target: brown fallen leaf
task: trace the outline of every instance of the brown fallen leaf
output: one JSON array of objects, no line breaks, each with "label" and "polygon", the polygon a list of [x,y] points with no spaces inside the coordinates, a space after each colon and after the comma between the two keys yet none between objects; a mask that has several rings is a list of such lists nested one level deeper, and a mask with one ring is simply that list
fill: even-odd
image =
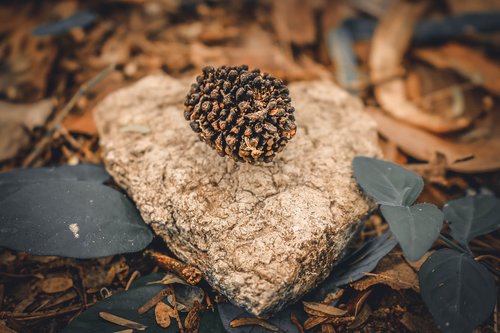
[{"label": "brown fallen leaf", "polygon": [[410,124],[438,133],[444,133],[465,128],[470,125],[470,119],[461,116],[451,118],[438,114],[433,114],[425,112],[407,99],[405,84],[400,74],[404,55],[409,46],[414,27],[428,7],[431,2],[417,2],[395,1],[389,8],[376,29],[371,46],[371,51],[369,60],[371,81],[379,83],[375,86],[375,96],[381,107],[393,116]]},{"label": "brown fallen leaf", "polygon": [[435,48],[421,48],[417,49],[412,52],[414,56],[431,64],[436,67],[443,69],[452,69],[471,80],[475,84],[480,85],[495,94],[500,95],[500,64],[488,58],[481,53],[469,47],[464,46],[457,43],[450,43],[443,46]]},{"label": "brown fallen leaf", "polygon": [[389,116],[374,108],[367,108],[368,111],[377,123],[379,133],[389,140],[394,142],[406,153],[420,160],[429,161],[433,159],[437,153],[443,154],[446,159],[446,169],[465,173],[488,172],[500,169],[500,160],[498,152],[500,149],[500,112],[494,112],[488,116],[488,120],[481,123],[481,128],[487,128],[491,135],[470,141],[463,142],[458,138],[447,138],[438,136],[408,125]]},{"label": "brown fallen leaf", "polygon": [[309,317],[304,323],[304,329],[307,330],[311,329],[321,324],[326,322],[328,319],[328,317]]},{"label": "brown fallen leaf", "polygon": [[358,328],[366,322],[370,316],[372,311],[369,305],[368,304],[364,304],[359,312],[355,317],[354,321],[349,325],[349,329],[354,329]]},{"label": "brown fallen leaf", "polygon": [[140,330],[140,331],[144,330],[148,327],[147,326],[127,319],[117,316],[107,312],[99,312],[99,316],[103,319],[109,322],[122,326],[136,330]]},{"label": "brown fallen leaf", "polygon": [[174,310],[168,305],[163,302],[158,302],[155,307],[155,315],[156,321],[159,326],[163,328],[168,328],[171,324],[171,316],[174,316]]},{"label": "brown fallen leaf", "polygon": [[0,101],[0,133],[2,133],[2,140],[0,140],[0,161],[14,157],[20,149],[29,143],[29,136],[25,129],[31,130],[35,127],[43,125],[50,114],[54,105],[51,100],[46,99],[32,104],[14,104]]},{"label": "brown fallen leaf", "polygon": [[418,292],[419,288],[418,276],[415,272],[400,255],[394,255],[390,254],[382,259],[373,273],[365,273],[366,277],[351,284],[356,290],[365,290],[370,287],[377,284],[385,284],[395,290],[408,289],[412,289]]},{"label": "brown fallen leaf", "polygon": [[42,281],[41,284],[41,290],[45,293],[56,293],[60,292],[65,291],[73,287],[73,281],[70,277],[64,276],[59,276],[61,277],[56,277],[48,278]]},{"label": "brown fallen leaf", "polygon": [[233,320],[229,323],[230,327],[235,328],[243,326],[254,325],[260,326],[270,331],[275,332],[279,332],[279,328],[272,324],[262,319],[256,318],[241,318]]},{"label": "brown fallen leaf", "polygon": [[305,311],[306,310],[313,310],[313,311],[321,313],[328,316],[341,316],[346,315],[347,311],[336,307],[320,303],[312,302],[303,302]]},{"label": "brown fallen leaf", "polygon": [[314,8],[310,1],[292,0],[288,1],[277,1],[273,2],[272,17],[272,23],[280,41],[284,43],[294,43],[298,45],[312,44],[316,38],[316,26]]}]

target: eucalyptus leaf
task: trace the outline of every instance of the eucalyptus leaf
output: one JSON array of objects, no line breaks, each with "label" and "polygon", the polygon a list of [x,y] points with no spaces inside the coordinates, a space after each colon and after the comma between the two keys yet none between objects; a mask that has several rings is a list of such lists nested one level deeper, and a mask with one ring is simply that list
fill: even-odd
[{"label": "eucalyptus leaf", "polygon": [[102,167],[84,165],[73,167],[26,169],[0,174],[0,246],[3,246],[37,255],[54,255],[78,258],[92,258],[142,250],[151,242],[153,236],[149,228],[144,223],[133,203],[122,193],[102,184],[109,176]]},{"label": "eucalyptus leaf", "polygon": [[140,315],[137,310],[144,304],[163,289],[166,287],[160,284],[148,284],[146,283],[161,279],[161,274],[151,274],[137,280],[128,291],[119,292],[99,302],[75,318],[61,333],[105,333],[117,332],[126,328],[112,323],[100,318],[99,312],[106,312],[147,326],[147,330],[141,331],[147,333],[154,332],[177,333],[178,329],[177,323],[174,319],[168,329],[164,329],[158,326],[155,318],[154,307],[144,314]]},{"label": "eucalyptus leaf", "polygon": [[377,265],[379,261],[391,251],[397,243],[396,239],[391,238],[392,233],[389,231],[378,237],[373,237],[368,240],[358,249],[351,254],[345,257],[340,263],[335,266],[327,279],[305,297],[306,300],[321,301],[325,298],[327,294],[335,291],[337,287],[356,281],[364,277],[365,273],[373,271]]},{"label": "eucalyptus leaf", "polygon": [[448,333],[465,333],[470,332],[489,317],[496,303],[496,291],[495,280],[488,270],[468,255],[449,249],[442,249],[433,253],[425,262],[420,269],[419,274],[421,293],[423,299],[441,331]]},{"label": "eucalyptus leaf", "polygon": [[395,164],[388,162],[372,158],[358,156],[353,159],[353,167],[356,180],[365,193],[369,196],[374,198],[379,204],[397,206],[408,206],[413,204],[423,189],[424,183],[422,177]]},{"label": "eucalyptus leaf", "polygon": [[478,236],[494,231],[500,227],[500,199],[493,196],[482,195],[466,197],[450,201],[444,205],[443,211],[445,220],[448,222],[451,232],[451,236],[460,243],[467,247],[469,241]]},{"label": "eucalyptus leaf", "polygon": [[[234,328],[229,325],[233,320],[241,318],[256,318],[244,310],[230,303],[221,304],[220,302],[217,306],[220,317],[225,330],[229,333],[269,333],[270,331],[258,325],[247,325]],[[305,313],[298,303],[288,307],[265,321],[279,328],[282,333],[301,333],[297,327],[290,319],[292,312],[296,315],[299,320],[303,322],[305,319]]]},{"label": "eucalyptus leaf", "polygon": [[406,257],[412,261],[416,261],[424,255],[438,237],[443,223],[443,213],[435,206],[431,204],[419,204],[409,207],[386,206],[382,204],[381,209],[382,214],[386,220],[399,243]]}]

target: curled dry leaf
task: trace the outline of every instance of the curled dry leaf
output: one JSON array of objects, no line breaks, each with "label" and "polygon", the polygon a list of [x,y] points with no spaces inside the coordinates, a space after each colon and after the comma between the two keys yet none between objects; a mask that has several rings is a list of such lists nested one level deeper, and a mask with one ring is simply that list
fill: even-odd
[{"label": "curled dry leaf", "polygon": [[73,280],[69,277],[53,277],[51,278],[45,279],[45,280],[41,282],[41,290],[45,293],[55,293],[65,291],[73,287]]},{"label": "curled dry leaf", "polygon": [[444,133],[465,128],[470,125],[470,119],[461,116],[452,118],[446,118],[439,114],[433,114],[425,112],[407,99],[404,81],[399,74],[404,55],[410,43],[414,27],[428,7],[430,2],[416,2],[396,1],[389,8],[376,30],[373,38],[369,62],[371,81],[380,82],[375,88],[375,95],[377,100],[383,108],[393,116],[411,124],[438,133]]},{"label": "curled dry leaf", "polygon": [[230,322],[230,327],[234,328],[244,326],[253,325],[257,325],[262,327],[270,331],[275,332],[279,332],[279,328],[276,326],[262,319],[256,318],[240,318],[234,320]]},{"label": "curled dry leaf", "polygon": [[481,125],[489,134],[485,137],[481,137],[474,140],[466,141],[461,138],[448,138],[436,136],[425,131],[408,125],[384,114],[380,111],[374,108],[367,109],[377,123],[379,132],[389,140],[394,142],[406,153],[420,160],[427,161],[432,161],[438,152],[446,158],[446,169],[459,172],[469,173],[494,171],[500,168],[500,160],[498,157],[498,151],[500,151],[500,112],[496,112],[489,115]]},{"label": "curled dry leaf", "polygon": [[155,315],[156,321],[159,326],[163,328],[168,328],[171,324],[171,318],[169,317],[175,317],[174,309],[172,308],[168,305],[161,301],[156,304],[155,311]]},{"label": "curled dry leaf", "polygon": [[365,273],[367,277],[352,284],[353,288],[360,290],[365,290],[370,287],[377,284],[385,284],[395,290],[408,289],[412,289],[418,292],[419,288],[418,277],[414,270],[398,255],[390,255],[383,258],[373,273]]},{"label": "curled dry leaf", "polygon": [[127,319],[117,316],[107,312],[99,312],[99,316],[103,319],[114,324],[130,328],[135,330],[139,330],[141,331],[146,330],[147,326]]},{"label": "curled dry leaf", "polygon": [[341,316],[346,315],[347,311],[336,307],[320,303],[312,302],[303,302],[305,311],[311,310],[314,312],[321,314],[325,316]]},{"label": "curled dry leaf", "polygon": [[480,85],[497,95],[500,95],[500,67],[498,63],[485,57],[483,54],[471,48],[455,43],[451,43],[437,48],[423,48],[415,50],[413,53],[416,57],[429,63],[436,67],[443,69],[452,69],[471,80],[475,84]]}]

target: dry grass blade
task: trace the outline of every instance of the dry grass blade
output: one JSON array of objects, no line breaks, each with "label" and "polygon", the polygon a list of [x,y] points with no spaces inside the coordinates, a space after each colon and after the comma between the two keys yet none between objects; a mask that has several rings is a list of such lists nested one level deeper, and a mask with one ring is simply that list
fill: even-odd
[{"label": "dry grass blade", "polygon": [[318,312],[322,313],[329,316],[341,316],[346,315],[347,311],[336,307],[320,303],[310,302],[303,302],[306,311],[308,309]]},{"label": "dry grass blade", "polygon": [[147,326],[127,319],[117,316],[107,312],[99,312],[99,316],[103,319],[109,322],[122,326],[136,330],[140,330],[140,331],[144,330],[148,327]]},{"label": "dry grass blade", "polygon": [[257,318],[240,318],[234,320],[230,322],[230,327],[235,328],[243,326],[253,325],[257,325],[262,327],[270,331],[275,332],[280,332],[279,328],[272,324],[261,319]]}]

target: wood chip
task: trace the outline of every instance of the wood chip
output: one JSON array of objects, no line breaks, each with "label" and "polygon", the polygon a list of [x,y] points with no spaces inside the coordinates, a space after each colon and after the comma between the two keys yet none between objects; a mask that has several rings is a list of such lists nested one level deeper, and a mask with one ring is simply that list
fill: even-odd
[{"label": "wood chip", "polygon": [[147,326],[127,319],[117,316],[107,312],[99,312],[99,316],[103,319],[109,322],[122,326],[136,330],[140,330],[140,331],[144,330],[148,327]]}]

